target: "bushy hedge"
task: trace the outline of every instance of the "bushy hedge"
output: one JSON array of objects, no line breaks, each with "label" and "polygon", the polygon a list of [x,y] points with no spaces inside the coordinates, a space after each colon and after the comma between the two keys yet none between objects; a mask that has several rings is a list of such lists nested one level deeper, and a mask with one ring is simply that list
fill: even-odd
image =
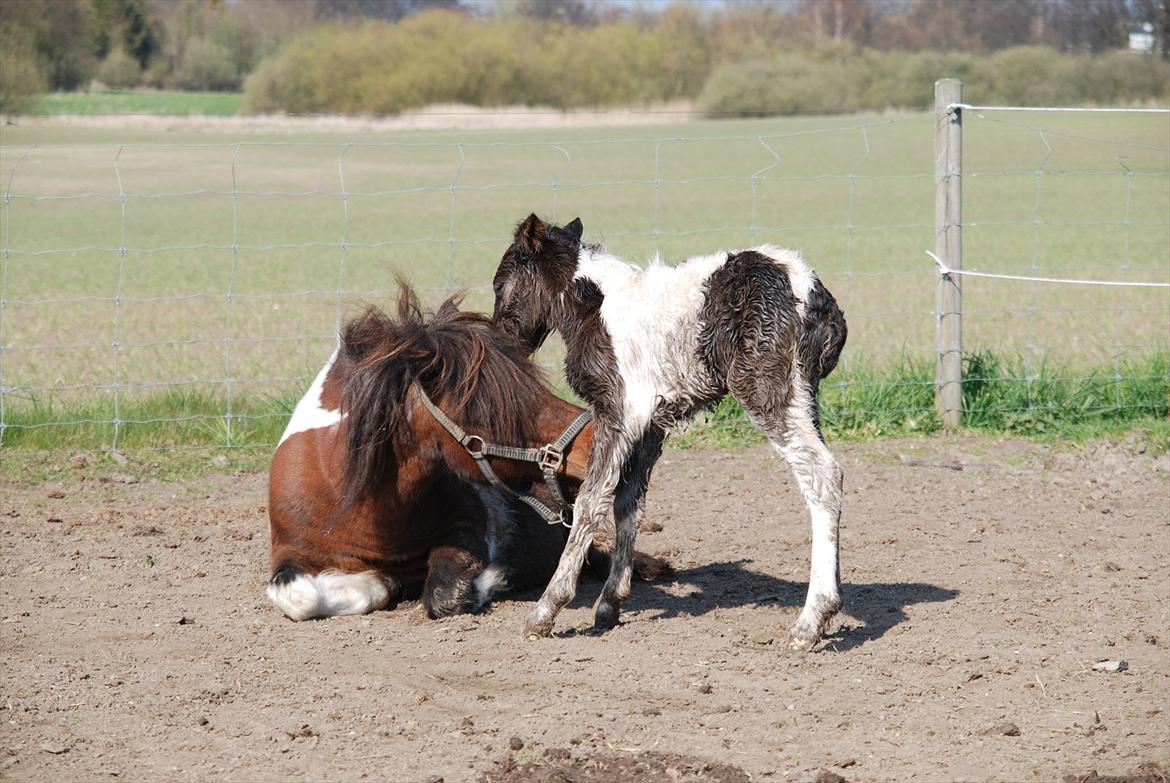
[{"label": "bushy hedge", "polygon": [[[926,108],[932,103],[934,81],[945,76],[964,79],[969,100],[1025,104],[1118,104],[1170,98],[1170,68],[1154,57],[1119,50],[1096,57],[1066,55],[1045,47],[1017,47],[985,57],[959,52],[861,50],[847,43],[808,50],[781,46],[773,57],[757,44],[738,51],[728,47],[725,35],[705,38],[702,22],[692,14],[676,10],[649,26],[623,20],[592,27],[569,26],[513,16],[478,18],[434,9],[392,24],[381,21],[340,23],[312,29],[263,62],[245,84],[247,111],[302,113],[392,113],[433,103],[456,102],[485,106],[523,104],[565,108],[643,104],[697,96],[698,107],[712,116],[745,116],[847,109]],[[215,89],[211,83],[189,85]]]},{"label": "bushy hedge", "polygon": [[120,48],[111,51],[99,65],[95,76],[96,80],[107,87],[115,89],[123,89],[136,86],[142,81],[142,69],[137,60]]},{"label": "bushy hedge", "polygon": [[933,103],[933,81],[947,76],[965,81],[965,97],[970,101],[1025,105],[1099,104],[1105,105],[1151,101],[1165,102],[1170,96],[1170,68],[1152,56],[1118,50],[1095,57],[1062,54],[1046,47],[1016,47],[985,58],[965,53],[859,51],[827,56],[823,53],[785,53],[772,58],[718,66],[698,98],[698,106],[711,116],[758,116],[776,113],[846,108],[876,110],[891,108],[924,109]]},{"label": "bushy hedge", "polygon": [[201,91],[218,91],[239,89],[241,77],[233,58],[233,52],[225,46],[209,38],[195,38],[187,43],[182,60],[171,77],[171,84],[182,89]]},{"label": "bushy hedge", "polygon": [[458,102],[482,105],[528,104],[568,107],[635,104],[695,95],[706,72],[689,66],[670,27],[643,28],[626,21],[591,28],[545,23],[522,17],[478,19],[436,9],[414,15],[396,24],[375,21],[319,26],[291,42],[276,55],[263,61],[245,84],[246,105],[250,111],[392,113],[437,102]]},{"label": "bushy hedge", "polygon": [[23,29],[0,23],[0,113],[18,113],[31,110],[48,87],[43,68],[39,62],[33,39]]}]

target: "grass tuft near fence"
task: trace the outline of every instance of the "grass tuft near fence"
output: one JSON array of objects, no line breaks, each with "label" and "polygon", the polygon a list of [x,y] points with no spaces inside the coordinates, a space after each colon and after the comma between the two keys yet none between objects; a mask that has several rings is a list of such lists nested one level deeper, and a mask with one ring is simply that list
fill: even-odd
[{"label": "grass tuft near fence", "polygon": [[[1162,451],[1170,448],[1170,355],[1161,352],[1107,366],[1075,370],[1044,363],[1036,372],[1026,373],[1023,360],[982,351],[964,357],[963,428],[978,431],[1080,440],[1141,427],[1148,428],[1153,444]],[[930,433],[943,429],[934,405],[934,363],[905,360],[887,369],[856,367],[833,374],[822,386],[823,426],[829,439],[862,439],[886,436]],[[734,400],[727,398],[675,441],[679,446],[744,446],[764,441]]]}]

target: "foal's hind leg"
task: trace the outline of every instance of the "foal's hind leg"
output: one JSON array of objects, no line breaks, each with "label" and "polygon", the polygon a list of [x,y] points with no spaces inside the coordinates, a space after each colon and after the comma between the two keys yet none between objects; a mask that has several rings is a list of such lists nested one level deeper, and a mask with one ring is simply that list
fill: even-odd
[{"label": "foal's hind leg", "polygon": [[629,596],[632,573],[632,557],[636,536],[643,514],[646,493],[652,470],[662,451],[665,432],[653,426],[634,449],[620,478],[615,496],[614,511],[617,532],[609,576],[594,607],[595,615],[594,628],[607,630],[617,624],[621,606]]},{"label": "foal's hind leg", "polygon": [[791,632],[789,648],[800,652],[810,650],[820,638],[831,619],[842,607],[840,591],[838,533],[843,497],[843,472],[824,442],[817,425],[817,404],[801,382],[789,404],[783,433],[778,436],[768,433],[773,446],[790,464],[810,512],[812,545],[809,587],[805,604]]},{"label": "foal's hind leg", "polygon": [[798,375],[788,389],[788,398],[780,408],[760,404],[768,390],[759,388],[752,394],[736,395],[758,427],[764,431],[774,448],[790,465],[810,512],[812,545],[809,587],[805,604],[791,632],[790,649],[806,652],[814,646],[832,618],[842,607],[839,584],[838,530],[843,498],[843,472],[821,437],[818,425],[818,411],[815,390],[812,394]]}]

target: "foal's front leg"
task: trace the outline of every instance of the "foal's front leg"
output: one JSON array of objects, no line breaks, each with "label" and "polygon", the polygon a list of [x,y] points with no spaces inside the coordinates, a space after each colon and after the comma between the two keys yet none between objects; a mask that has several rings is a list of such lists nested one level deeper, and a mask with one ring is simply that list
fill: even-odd
[{"label": "foal's front leg", "polygon": [[[549,636],[557,614],[574,597],[579,573],[595,529],[604,522],[613,504],[614,492],[630,447],[610,429],[598,422],[585,479],[580,489],[574,508],[573,526],[553,576],[525,624],[523,632],[525,638],[532,639]],[[621,535],[619,530],[618,544],[620,548]]]},{"label": "foal's front leg", "polygon": [[615,519],[617,530],[615,547],[612,555],[610,574],[594,607],[595,615],[594,628],[599,629],[612,628],[617,624],[622,604],[629,597],[632,572],[632,557],[636,536],[643,514],[645,498],[653,468],[662,451],[665,435],[664,431],[654,427],[649,430],[635,447],[619,480],[614,506]]}]

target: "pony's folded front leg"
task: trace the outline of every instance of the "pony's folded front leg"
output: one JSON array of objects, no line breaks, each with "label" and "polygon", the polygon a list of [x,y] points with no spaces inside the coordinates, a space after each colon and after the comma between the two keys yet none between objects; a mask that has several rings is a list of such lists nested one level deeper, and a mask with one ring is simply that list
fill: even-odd
[{"label": "pony's folded front leg", "polygon": [[438,547],[429,554],[427,566],[428,570],[421,597],[427,616],[433,619],[470,612],[476,607],[475,577],[484,569],[484,563],[479,557],[461,546],[448,544]]}]

